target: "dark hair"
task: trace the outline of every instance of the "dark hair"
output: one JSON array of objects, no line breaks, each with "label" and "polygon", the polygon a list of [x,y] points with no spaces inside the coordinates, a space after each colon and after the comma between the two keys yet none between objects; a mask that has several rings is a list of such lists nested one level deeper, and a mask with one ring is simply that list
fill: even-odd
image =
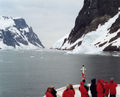
[{"label": "dark hair", "polygon": [[95,84],[96,83],[96,79],[95,78],[91,80],[92,81],[90,82]]},{"label": "dark hair", "polygon": [[50,92],[50,94],[52,90],[51,87],[48,87],[46,92]]},{"label": "dark hair", "polygon": [[110,80],[111,83],[113,83],[113,80]]},{"label": "dark hair", "polygon": [[71,84],[69,84],[71,90],[72,88],[73,90],[73,85]]},{"label": "dark hair", "polygon": [[85,83],[87,81],[84,79],[81,81]]}]

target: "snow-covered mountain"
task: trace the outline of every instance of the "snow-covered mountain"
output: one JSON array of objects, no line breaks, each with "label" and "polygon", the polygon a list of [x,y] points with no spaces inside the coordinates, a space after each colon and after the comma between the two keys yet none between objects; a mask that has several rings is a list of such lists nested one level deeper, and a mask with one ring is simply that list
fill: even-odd
[{"label": "snow-covered mountain", "polygon": [[[53,48],[65,50],[72,50],[73,53],[85,53],[90,52],[95,53],[93,52],[108,51],[120,51],[120,0],[84,0],[84,4],[76,19],[74,28],[72,30],[70,34],[65,36],[65,37],[56,42]],[[59,47],[58,45],[59,43]]]},{"label": "snow-covered mountain", "polygon": [[1,49],[16,48],[32,49],[35,48],[44,48],[44,47],[36,34],[33,32],[32,27],[30,27],[28,26],[23,18],[15,18],[4,16],[0,16],[0,47]]}]

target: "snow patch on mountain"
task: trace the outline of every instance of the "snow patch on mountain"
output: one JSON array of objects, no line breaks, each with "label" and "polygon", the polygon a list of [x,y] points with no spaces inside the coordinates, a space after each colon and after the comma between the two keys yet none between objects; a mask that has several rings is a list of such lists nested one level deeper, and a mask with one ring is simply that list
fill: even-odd
[{"label": "snow patch on mountain", "polygon": [[[107,32],[109,32],[109,29],[116,20],[120,14],[120,12],[116,15],[103,25],[99,25],[96,31],[89,32],[89,33],[84,36],[85,37],[81,39],[83,39],[82,42],[81,46],[76,46],[76,47],[73,51],[73,53],[97,53],[101,51],[103,51],[104,48],[109,45],[109,40],[115,36],[116,36],[117,32],[119,32],[119,30],[116,32],[111,34]],[[101,44],[105,42],[106,42],[107,42],[104,46],[100,47],[97,45],[94,44],[101,43]],[[120,46],[120,42],[118,40],[117,42],[117,46],[119,44]]]},{"label": "snow patch on mountain", "polygon": [[64,42],[64,39],[68,38],[68,35],[70,34],[66,34],[66,35],[55,43],[52,47],[53,48],[58,49],[56,48],[61,48]]},{"label": "snow patch on mountain", "polygon": [[11,27],[16,24],[14,22],[13,19],[14,18],[4,16],[0,16],[0,29],[4,30],[8,27]]}]

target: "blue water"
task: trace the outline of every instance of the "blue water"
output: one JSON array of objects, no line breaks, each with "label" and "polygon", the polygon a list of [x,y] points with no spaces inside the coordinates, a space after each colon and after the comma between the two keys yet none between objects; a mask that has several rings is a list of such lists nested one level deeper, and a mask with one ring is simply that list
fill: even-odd
[{"label": "blue water", "polygon": [[116,53],[104,53],[101,55],[86,55],[82,54],[78,55],[69,55],[64,52],[58,52],[50,50],[34,50],[36,51],[31,50],[27,51],[28,50],[18,50],[20,51],[14,50],[1,50],[0,53],[0,97],[42,97],[44,94],[48,86],[54,85],[57,89],[58,88],[65,86],[70,83],[77,84],[81,81],[80,69],[83,64],[85,64],[87,71],[86,69],[87,82],[90,82],[91,79],[95,77],[96,78],[102,78],[108,80],[112,77],[114,77],[115,81],[120,84],[120,55]]}]

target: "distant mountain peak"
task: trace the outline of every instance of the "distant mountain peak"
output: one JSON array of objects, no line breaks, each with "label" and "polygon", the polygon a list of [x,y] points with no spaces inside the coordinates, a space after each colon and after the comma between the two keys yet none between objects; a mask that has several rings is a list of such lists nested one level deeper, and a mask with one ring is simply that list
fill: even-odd
[{"label": "distant mountain peak", "polygon": [[0,48],[4,48],[2,49],[7,48],[31,48],[31,49],[36,47],[37,48],[44,48],[44,47],[38,37],[37,34],[34,33],[32,29],[32,27],[29,27],[24,19],[20,17],[19,18],[15,18],[4,16],[0,16]]}]

